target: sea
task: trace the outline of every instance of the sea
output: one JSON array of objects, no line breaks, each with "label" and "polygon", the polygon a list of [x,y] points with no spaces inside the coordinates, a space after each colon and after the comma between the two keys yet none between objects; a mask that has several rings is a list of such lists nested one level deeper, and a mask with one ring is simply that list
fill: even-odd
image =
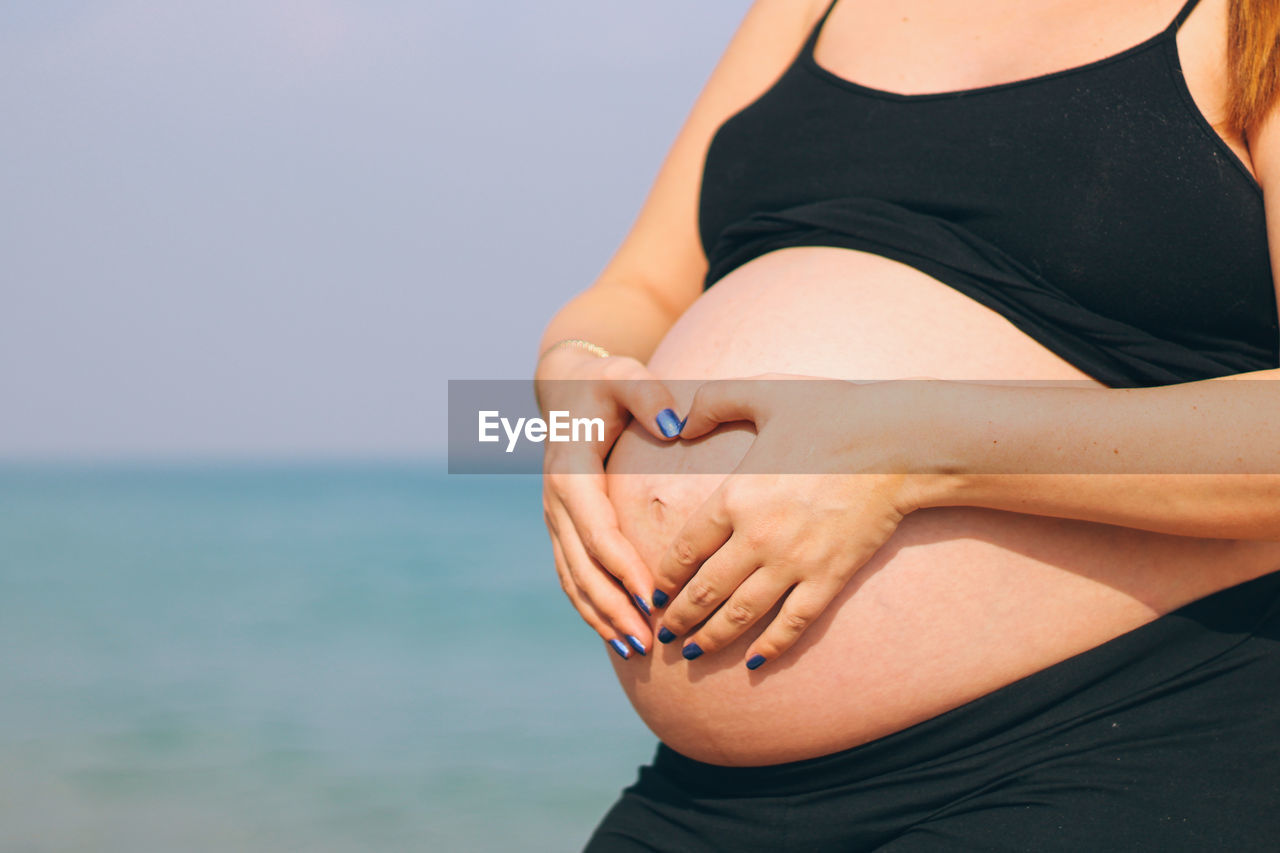
[{"label": "sea", "polygon": [[443,462],[163,462],[9,463],[0,466],[0,853],[202,851],[331,853],[393,851],[576,851],[653,750],[657,741],[635,715],[613,676],[606,647],[575,613],[559,589],[543,524],[537,476],[446,475]]}]

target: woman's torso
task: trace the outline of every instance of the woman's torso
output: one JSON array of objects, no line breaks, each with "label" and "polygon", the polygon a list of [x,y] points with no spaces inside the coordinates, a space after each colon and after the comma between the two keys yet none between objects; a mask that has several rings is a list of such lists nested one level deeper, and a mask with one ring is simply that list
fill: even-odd
[{"label": "woman's torso", "polygon": [[[1280,567],[1280,546],[1182,538],[1078,522],[970,509],[916,512],[793,651],[759,674],[742,667],[742,652],[755,630],[734,647],[689,663],[671,646],[614,666],[640,715],[668,745],[697,759],[730,764],[774,763],[835,751],[905,727],[1113,637],[1197,597]],[[652,358],[651,369],[664,378],[704,378],[776,371],[866,379],[919,375],[960,378],[1089,380],[1086,375],[988,307],[906,265],[848,248],[811,247],[757,252],[727,272],[676,324]],[[686,517],[715,486],[722,473],[751,440],[749,430],[732,427],[695,446],[658,446],[633,428],[621,438],[610,460],[610,489],[624,532],[654,564]],[[760,152],[757,169],[778,153]],[[1155,324],[1158,329],[1179,322],[1173,315]],[[660,469],[673,474],[629,473]]]},{"label": "woman's torso", "polygon": [[[836,74],[818,58],[860,78],[875,68],[865,56],[894,26],[873,10],[915,5],[836,2],[812,32],[796,60],[766,93],[723,123],[711,142],[704,169],[699,215],[700,237],[710,264],[705,286],[764,251],[791,245],[824,244],[872,251],[914,264],[1005,315],[1042,343],[1112,385],[1160,384],[1256,369],[1277,363],[1277,317],[1261,190],[1241,156],[1238,139],[1224,139],[1209,125],[1198,105],[1218,114],[1225,81],[1208,78],[1195,59],[1181,62],[1179,43],[1202,48],[1210,24],[1221,34],[1224,2],[1187,3],[1166,28],[1148,25],[1155,34],[1103,59],[1008,83],[903,95],[861,85]],[[994,268],[996,281],[960,281],[948,274],[970,272],[974,264]],[[915,43],[907,38],[880,51],[899,69],[906,60],[891,58]],[[981,42],[937,33],[938,51]],[[1138,20],[1160,21],[1163,3],[1123,5],[1148,11]],[[1023,57],[1023,66],[1045,67]]]}]

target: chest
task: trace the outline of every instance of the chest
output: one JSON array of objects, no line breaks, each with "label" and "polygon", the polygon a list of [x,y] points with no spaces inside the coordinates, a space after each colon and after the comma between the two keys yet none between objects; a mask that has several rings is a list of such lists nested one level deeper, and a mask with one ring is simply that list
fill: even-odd
[{"label": "chest", "polygon": [[1248,170],[1198,112],[1178,76],[1171,41],[1149,44],[1120,60],[970,92],[902,97],[838,79],[814,63],[797,62],[770,91],[724,124],[711,143],[704,172],[701,214],[702,238],[710,254],[720,229],[752,214],[825,199],[860,197],[878,199],[948,220],[997,246],[1092,310],[1162,334],[1205,333],[1231,337],[1269,336],[1275,313],[1262,196]]},{"label": "chest", "polygon": [[893,0],[879,4],[836,0],[814,36],[810,54],[814,64],[839,79],[884,92],[913,95],[969,90],[1034,78],[1090,64],[1123,53],[1168,28],[1174,29],[1180,69],[1192,102],[1251,174],[1256,174],[1244,139],[1223,127],[1228,97],[1227,58],[1228,0],[965,0]]}]

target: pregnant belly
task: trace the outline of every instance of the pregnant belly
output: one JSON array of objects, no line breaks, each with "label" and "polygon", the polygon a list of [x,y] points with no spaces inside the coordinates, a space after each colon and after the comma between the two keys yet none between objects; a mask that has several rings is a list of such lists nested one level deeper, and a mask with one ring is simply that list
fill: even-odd
[{"label": "pregnant belly", "polygon": [[[679,642],[612,664],[634,708],[659,738],[678,751],[709,763],[756,765],[803,759],[851,747],[925,720],[1143,624],[1196,598],[1280,568],[1280,544],[1176,537],[1098,524],[968,508],[942,508],[915,512],[786,656],[753,673],[742,664],[748,643],[765,627],[772,612],[730,648],[689,662],[680,657]],[[674,325],[649,363],[663,379],[725,378],[774,371],[854,379],[889,379],[924,375],[947,379],[1092,381],[993,312],[912,268],[866,253],[823,247],[778,250],[743,266],[716,284]],[[608,464],[608,486],[624,532],[654,566],[686,519],[746,451],[754,434],[747,425],[728,425],[697,444],[662,444],[632,426],[621,436]],[[677,401],[687,408],[694,385],[676,383]]]}]

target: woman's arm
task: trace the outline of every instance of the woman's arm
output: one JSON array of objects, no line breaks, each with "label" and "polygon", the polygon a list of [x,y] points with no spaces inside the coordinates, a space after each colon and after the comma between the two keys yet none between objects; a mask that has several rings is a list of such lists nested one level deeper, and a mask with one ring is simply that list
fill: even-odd
[{"label": "woman's arm", "polygon": [[[671,439],[679,428],[671,396],[643,365],[676,319],[699,297],[706,264],[697,230],[698,200],[702,164],[715,128],[767,88],[795,54],[820,11],[816,0],[756,0],[730,43],[673,144],[632,229],[596,282],[564,306],[551,320],[541,340],[535,374],[536,393],[543,410],[568,410],[581,417],[599,417],[608,425],[602,446],[546,444],[543,504],[556,568],[562,587],[581,616],[623,657],[645,652],[651,641],[650,627],[631,604],[646,610],[653,578],[633,546],[622,535],[605,490],[603,460],[631,415],[657,439]],[[597,349],[556,343],[571,339],[590,341],[610,353],[602,359]]]},{"label": "woman's arm", "polygon": [[750,421],[758,435],[736,469],[688,519],[654,573],[656,588],[672,598],[657,633],[667,643],[699,626],[683,645],[688,658],[726,647],[782,600],[781,609],[746,651],[745,663],[753,669],[782,655],[812,625],[858,570],[889,540],[907,514],[926,507],[967,506],[1097,522],[1182,536],[1280,541],[1280,381],[1280,370],[1149,389],[991,385],[933,380],[857,383],[813,377],[768,376],[704,383],[694,396],[682,438],[698,439],[722,423]]},{"label": "woman's arm", "polygon": [[560,310],[546,328],[539,352],[566,338],[587,339],[613,352],[646,361],[668,328],[700,294],[707,263],[700,242],[697,221],[702,167],[713,133],[728,118],[767,90],[794,58],[810,28],[825,7],[817,0],[755,0],[694,104],[667,155],[632,228],[595,283]]},{"label": "woman's arm", "polygon": [[925,453],[933,458],[919,458],[916,506],[972,506],[1106,523],[1175,535],[1222,538],[1280,540],[1280,381],[1280,370],[1268,370],[1225,379],[1133,390],[975,386],[942,387],[928,408],[947,411],[947,430],[936,430]]}]

